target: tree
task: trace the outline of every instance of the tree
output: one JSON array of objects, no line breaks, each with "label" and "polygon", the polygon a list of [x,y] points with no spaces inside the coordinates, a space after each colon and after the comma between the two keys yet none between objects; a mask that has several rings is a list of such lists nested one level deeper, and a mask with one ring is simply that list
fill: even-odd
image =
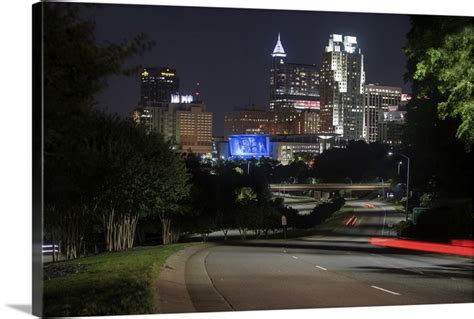
[{"label": "tree", "polygon": [[155,44],[143,33],[137,34],[133,39],[119,43],[97,43],[94,38],[95,22],[85,19],[82,15],[83,5],[67,3],[43,3],[44,20],[44,72],[45,108],[48,114],[56,112],[65,112],[69,113],[78,110],[88,110],[92,108],[94,95],[100,92],[106,85],[105,77],[109,75],[129,75],[137,70],[138,66],[125,66],[126,61],[131,57],[149,50]]},{"label": "tree", "polygon": [[242,187],[236,190],[236,204],[233,210],[235,225],[238,228],[241,235],[241,238],[245,240],[247,236],[247,231],[249,227],[255,222],[255,218],[256,214],[255,208],[257,201],[257,195],[254,190],[250,187]]},{"label": "tree", "polygon": [[149,174],[150,167],[156,165],[154,151],[164,152],[168,151],[164,143],[158,137],[146,134],[145,130],[136,126],[130,121],[122,121],[114,116],[109,116],[109,120],[101,126],[100,143],[103,157],[102,168],[103,177],[101,190],[97,195],[100,203],[101,219],[103,226],[106,242],[106,250],[113,251],[133,248],[136,226],[140,217],[145,215],[146,209],[145,205],[148,186],[154,178],[159,178]]},{"label": "tree", "polygon": [[[427,17],[417,17],[412,19],[413,28],[409,35],[405,52],[413,65],[410,71],[412,78],[417,85],[417,97],[422,98],[426,97],[430,98],[434,95],[438,96],[437,106],[439,119],[443,119],[447,117],[460,118],[460,123],[456,131],[456,137],[463,141],[468,151],[474,142],[474,94],[473,90],[474,80],[474,30],[471,19],[439,17],[431,18],[431,24],[427,25]],[[415,40],[422,40],[421,43],[415,43]],[[423,31],[423,27],[428,28]],[[424,51],[420,51],[423,46]]]},{"label": "tree", "polygon": [[106,120],[102,113],[93,110],[94,96],[106,86],[105,77],[109,75],[130,74],[137,67],[126,67],[125,62],[133,55],[140,54],[151,47],[153,43],[147,40],[145,34],[139,34],[131,40],[120,43],[97,44],[93,35],[95,26],[93,22],[82,17],[81,5],[66,3],[43,3],[43,51],[33,52],[43,57],[44,111],[44,223],[46,233],[63,245],[68,259],[78,257],[83,249],[86,230],[94,227],[96,212],[98,208],[98,187],[103,176],[99,168],[100,150],[97,146],[99,128]]},{"label": "tree", "polygon": [[411,172],[417,172],[410,177],[413,190],[424,192],[430,184],[435,184],[439,192],[457,196],[468,195],[472,178],[471,152],[472,142],[469,137],[472,132],[472,61],[472,30],[472,18],[453,17],[413,16],[411,20],[411,29],[407,36],[406,44],[403,50],[407,58],[405,79],[412,82],[412,92],[414,97],[407,106],[407,113],[404,131],[404,153],[411,157]]},{"label": "tree", "polygon": [[73,122],[65,121],[45,143],[44,188],[44,223],[46,233],[50,235],[52,241],[62,244],[67,259],[79,257],[84,240],[86,229],[93,228],[94,214],[97,207],[96,196],[101,177],[99,166],[100,156],[95,145],[95,137],[98,136],[96,128],[100,122],[100,116],[96,112],[79,116],[72,115]]},{"label": "tree", "polygon": [[[185,213],[185,201],[189,194],[191,185],[190,180],[190,176],[186,168],[185,162],[181,155],[171,150],[171,145],[162,142],[155,135],[155,146],[150,148],[152,156],[154,160],[154,165],[150,165],[148,175],[152,177],[149,182],[146,194],[147,201],[146,206],[148,207],[149,213],[158,215],[162,226],[162,239],[164,245],[178,241],[180,230],[177,228],[178,224],[175,225],[177,216]],[[162,145],[166,145],[164,151]]]},{"label": "tree", "polygon": [[235,226],[235,219],[234,217],[237,193],[238,182],[242,175],[229,168],[218,175],[217,180],[218,188],[214,196],[216,205],[216,217],[215,222],[222,231],[224,235],[224,239],[227,240],[227,236],[228,230]]}]

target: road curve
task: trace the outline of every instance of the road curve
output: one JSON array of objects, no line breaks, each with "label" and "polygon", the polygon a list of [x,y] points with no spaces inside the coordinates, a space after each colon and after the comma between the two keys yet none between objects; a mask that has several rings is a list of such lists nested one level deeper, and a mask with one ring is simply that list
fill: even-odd
[{"label": "road curve", "polygon": [[403,218],[399,213],[378,203],[372,208],[362,201],[353,201],[354,210],[351,214],[358,218],[352,226],[341,225],[335,228],[333,234],[304,240],[256,240],[209,247],[189,259],[186,265],[186,282],[190,296],[196,311],[260,310],[389,305],[405,305],[439,303],[456,303],[473,302],[473,259],[469,258],[398,250],[373,246],[368,243],[369,236],[388,235],[385,228],[389,221]]}]

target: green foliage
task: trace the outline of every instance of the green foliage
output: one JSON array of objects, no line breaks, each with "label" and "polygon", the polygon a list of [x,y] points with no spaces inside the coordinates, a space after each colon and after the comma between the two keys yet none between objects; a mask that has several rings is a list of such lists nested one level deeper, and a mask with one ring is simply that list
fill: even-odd
[{"label": "green foliage", "polygon": [[257,197],[257,195],[251,187],[242,187],[236,191],[237,197],[237,201],[241,203],[246,203],[252,201],[256,201]]},{"label": "green foliage", "polygon": [[[472,175],[472,153],[470,149],[472,145],[472,93],[473,71],[472,61],[473,49],[472,19],[467,17],[413,16],[410,21],[412,26],[403,49],[407,59],[405,79],[412,82],[412,92],[414,97],[407,106],[406,123],[404,127],[404,153],[412,158],[410,188],[424,192],[437,192],[444,196],[455,196],[468,193],[471,187]],[[435,187],[431,186],[432,181],[435,181]]]},{"label": "green foliage", "polygon": [[416,225],[415,224],[413,235],[419,238],[426,239],[436,239],[472,238],[472,227],[473,223],[472,208],[472,199],[441,200],[435,200],[431,205],[430,209],[422,211],[418,217]]},{"label": "green foliage", "polygon": [[[156,284],[161,268],[167,258],[176,252],[188,246],[190,244],[178,244],[151,248],[143,248],[130,250],[125,252],[107,253],[93,257],[83,258],[78,261],[71,261],[48,265],[47,268],[73,268],[79,271],[44,281],[44,302],[45,316],[50,317],[104,315],[118,315],[155,313],[159,312],[156,293]],[[49,272],[58,273],[49,269]]]},{"label": "green foliage", "polygon": [[[461,123],[457,130],[456,135],[459,139],[463,140],[468,148],[474,143],[474,94],[473,90],[474,80],[474,27],[471,25],[458,32],[450,34],[446,34],[440,46],[428,48],[426,52],[416,64],[416,70],[413,76],[413,80],[422,82],[434,78],[437,84],[436,88],[444,98],[438,104],[438,114],[441,119],[445,119],[446,117],[461,118]],[[419,97],[429,96],[428,88],[424,88],[418,93]]]},{"label": "green foliage", "polygon": [[148,181],[146,194],[149,201],[145,204],[148,206],[150,213],[156,213],[170,215],[183,213],[181,204],[188,195],[190,190],[189,175],[187,171],[186,165],[184,160],[180,154],[172,151],[170,146],[164,143],[159,136],[154,136],[150,139],[153,141],[150,149],[149,147],[151,162],[147,171],[150,180]]},{"label": "green foliage", "polygon": [[420,206],[423,207],[427,207],[431,206],[432,200],[433,202],[434,194],[432,193],[423,193],[419,200],[420,202]]},{"label": "green foliage", "polygon": [[239,174],[243,175],[244,172],[243,169],[239,167],[235,167],[234,169],[236,173],[237,172]]},{"label": "green foliage", "polygon": [[131,57],[149,50],[155,44],[142,33],[137,35],[131,40],[120,43],[96,43],[93,34],[96,24],[90,20],[86,20],[82,15],[84,6],[70,3],[43,3],[44,20],[44,49],[43,53],[44,63],[44,78],[45,112],[73,112],[79,110],[87,110],[91,109],[94,95],[98,93],[106,84],[104,77],[110,75],[131,74],[139,66],[125,66],[125,62]]},{"label": "green foliage", "polygon": [[345,204],[345,200],[342,198],[335,198],[331,200],[331,201],[319,204],[314,207],[310,214],[306,215],[302,215],[298,214],[298,211],[290,208],[286,208],[286,212],[284,214],[287,218],[288,222],[288,226],[300,229],[308,229],[313,228],[321,224],[331,217],[335,213],[339,211]]},{"label": "green foliage", "polygon": [[396,226],[397,236],[400,237],[405,238],[409,238],[414,237],[415,231],[415,227],[412,221],[400,221]]},{"label": "green foliage", "polygon": [[[472,208],[472,199],[431,199],[427,209],[422,210],[416,218],[416,225],[411,221],[402,221],[397,226],[397,233],[399,237],[405,237],[416,238],[426,240],[447,240],[459,238],[463,239],[472,238],[472,227],[473,223]],[[431,197],[429,193],[426,198]]]}]

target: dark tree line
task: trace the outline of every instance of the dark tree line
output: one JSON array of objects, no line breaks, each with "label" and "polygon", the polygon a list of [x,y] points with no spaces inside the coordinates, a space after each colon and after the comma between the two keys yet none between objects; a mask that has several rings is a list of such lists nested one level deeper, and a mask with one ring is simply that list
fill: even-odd
[{"label": "dark tree line", "polygon": [[474,58],[474,36],[471,18],[451,17],[413,16],[411,20],[411,28],[404,49],[407,60],[406,80],[411,81],[413,98],[407,107],[407,119],[404,139],[405,151],[413,157],[413,185],[423,191],[443,193],[448,197],[469,195],[472,176],[472,148],[474,99],[473,92],[474,75],[472,71]]},{"label": "dark tree line", "polygon": [[230,229],[235,229],[239,231],[241,239],[247,239],[250,233],[255,238],[263,237],[267,238],[270,233],[282,229],[281,220],[282,216],[286,216],[288,221],[288,227],[293,228],[305,229],[312,228],[324,221],[344,205],[344,200],[339,198],[317,205],[309,215],[301,215],[295,210],[284,205],[283,198],[272,196],[269,187],[268,177],[273,170],[267,166],[269,160],[253,161],[253,167],[240,161],[229,161],[220,163],[212,167],[201,163],[198,157],[188,153],[186,161],[192,184],[189,199],[186,205],[189,210],[185,215],[181,215],[178,226],[182,234],[200,233],[205,241],[209,232],[222,231],[225,240]]},{"label": "dark tree line", "polygon": [[407,120],[404,136],[405,151],[412,159],[412,178],[416,204],[428,208],[415,218],[415,225],[411,222],[401,225],[399,234],[432,239],[461,238],[472,237],[472,147],[474,139],[474,88],[474,30],[471,17],[451,17],[413,16],[411,20],[411,29],[407,36],[404,52],[407,58],[407,71],[405,75],[407,81],[411,81],[413,97],[407,107]]},{"label": "dark tree line", "polygon": [[105,242],[105,249],[110,251],[131,248],[134,243],[136,227],[139,219],[151,214],[159,217],[163,231],[163,242],[171,242],[173,235],[173,218],[183,212],[182,205],[189,193],[189,178],[184,161],[179,154],[174,153],[159,135],[148,134],[129,120],[124,120],[94,108],[94,96],[105,87],[105,76],[129,74],[138,68],[126,66],[127,59],[150,48],[152,44],[143,33],[120,44],[108,43],[104,44],[96,43],[93,36],[94,23],[83,18],[80,5],[56,3],[44,3],[44,10],[44,144],[44,225],[46,236],[55,243],[60,243],[67,259],[79,257],[86,249],[86,243]]}]

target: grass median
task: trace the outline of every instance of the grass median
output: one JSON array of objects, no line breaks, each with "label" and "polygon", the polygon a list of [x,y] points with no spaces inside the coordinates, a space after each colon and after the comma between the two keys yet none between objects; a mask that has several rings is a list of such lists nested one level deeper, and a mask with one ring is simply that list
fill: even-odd
[{"label": "grass median", "polygon": [[351,215],[354,211],[354,208],[346,205],[347,206],[343,206],[340,210],[336,212],[323,223],[320,227],[321,230],[327,230],[325,231],[331,230],[342,225],[347,218],[351,216]]},{"label": "grass median", "polygon": [[81,258],[71,261],[45,265],[44,296],[44,316],[71,316],[139,314],[160,313],[157,300],[155,285],[161,269],[167,258],[178,251],[194,244],[186,243],[152,247],[141,247],[122,252],[106,253],[97,256]]}]

